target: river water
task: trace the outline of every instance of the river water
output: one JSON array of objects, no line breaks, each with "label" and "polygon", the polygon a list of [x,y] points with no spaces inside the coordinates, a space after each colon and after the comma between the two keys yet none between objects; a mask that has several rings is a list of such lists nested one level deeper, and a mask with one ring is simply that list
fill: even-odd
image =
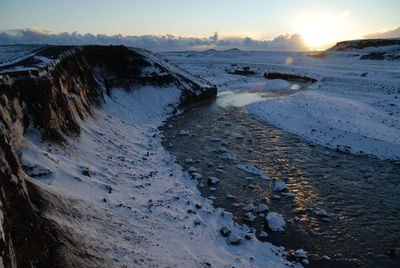
[{"label": "river water", "polygon": [[[168,120],[161,129],[164,135],[163,145],[186,170],[193,165],[203,177],[198,180],[199,191],[206,197],[215,198],[214,203],[216,207],[222,207],[233,213],[236,221],[256,230],[257,235],[262,231],[268,232],[268,237],[259,239],[284,247],[288,250],[301,248],[307,251],[310,263],[307,267],[400,267],[400,261],[387,255],[387,251],[400,247],[400,164],[390,161],[382,161],[371,157],[359,156],[339,152],[316,145],[265,122],[246,112],[245,105],[253,102],[286,95],[302,90],[307,90],[307,86],[295,84],[286,90],[225,92],[219,93],[215,100],[193,108]],[[253,223],[245,221],[243,208],[247,203],[260,204],[268,204],[270,212],[277,212],[284,217],[286,224],[284,232],[272,232],[268,227],[265,218],[258,216]],[[254,165],[271,179],[266,179],[239,169],[237,165],[250,165]],[[289,195],[285,193],[281,194],[272,190],[275,181],[282,181],[286,183]],[[216,176],[221,181],[214,186],[216,190],[211,189],[207,182],[209,176]],[[217,153],[220,146],[227,149],[226,154]],[[187,131],[190,135],[178,135],[181,130]],[[320,210],[326,211],[326,215],[317,215]],[[226,199],[227,194],[233,195],[235,199]],[[185,159],[192,159],[194,163],[186,163]],[[330,257],[329,261],[322,258],[325,254]],[[220,158],[224,155],[232,159]]]}]

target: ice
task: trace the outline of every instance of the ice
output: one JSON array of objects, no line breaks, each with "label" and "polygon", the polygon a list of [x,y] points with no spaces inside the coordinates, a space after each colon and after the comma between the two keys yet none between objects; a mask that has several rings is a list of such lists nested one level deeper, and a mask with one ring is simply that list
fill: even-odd
[{"label": "ice", "polygon": [[315,211],[315,214],[319,215],[317,216],[322,216],[327,217],[328,215],[328,213],[324,210],[317,210],[319,211]]},{"label": "ice", "polygon": [[179,135],[185,136],[191,134],[189,132],[184,130],[180,130],[179,133]]},{"label": "ice", "polygon": [[214,187],[209,187],[209,191],[216,191],[216,188]]},{"label": "ice", "polygon": [[268,205],[264,204],[259,204],[257,211],[260,212],[264,212],[269,210],[269,209]]},{"label": "ice", "polygon": [[185,159],[185,163],[188,164],[194,163],[193,162],[193,160],[191,159]]},{"label": "ice", "polygon": [[280,192],[284,190],[287,190],[287,188],[286,184],[282,181],[279,181],[275,182],[273,187],[273,191]]},{"label": "ice", "polygon": [[187,171],[192,173],[197,171],[197,170],[194,166],[190,166]]},{"label": "ice", "polygon": [[252,164],[248,164],[242,165],[244,164],[238,164],[237,167],[238,168],[244,171],[252,174],[257,175],[264,179],[269,179],[263,172],[254,165]]},{"label": "ice", "polygon": [[228,194],[226,196],[227,199],[233,199],[236,197],[232,196],[234,195]]},{"label": "ice", "polygon": [[253,222],[255,218],[255,216],[250,212],[248,212],[244,214],[244,218],[246,221]]},{"label": "ice", "polygon": [[208,178],[208,183],[210,184],[214,184],[214,185],[218,183],[219,183],[220,180],[218,178],[211,176],[209,177]]},{"label": "ice", "polygon": [[298,258],[305,258],[306,260],[307,256],[307,252],[302,249],[299,249],[295,251],[295,256]]},{"label": "ice", "polygon": [[218,153],[223,153],[227,152],[227,149],[224,147],[219,147],[217,150]]},{"label": "ice", "polygon": [[267,238],[268,237],[268,233],[264,232],[266,231],[261,231],[259,235],[260,238]]},{"label": "ice", "polygon": [[255,208],[253,204],[251,203],[247,204],[243,207],[243,210],[247,211],[251,211],[255,210]]},{"label": "ice", "polygon": [[232,160],[236,160],[237,158],[236,154],[232,153],[224,153],[219,156],[219,157],[223,159]]},{"label": "ice", "polygon": [[285,223],[285,222],[282,216],[274,212],[269,212],[266,217],[268,223],[268,227],[273,231],[284,231]]}]

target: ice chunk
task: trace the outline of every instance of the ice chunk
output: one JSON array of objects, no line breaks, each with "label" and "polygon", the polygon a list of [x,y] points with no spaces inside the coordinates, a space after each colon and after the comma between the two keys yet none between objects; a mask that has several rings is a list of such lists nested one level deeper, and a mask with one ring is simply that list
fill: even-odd
[{"label": "ice chunk", "polygon": [[247,204],[243,207],[243,210],[247,211],[251,211],[255,210],[255,208],[253,204],[251,203]]},{"label": "ice chunk", "polygon": [[282,192],[280,191],[287,190],[287,188],[286,184],[282,181],[278,181],[274,183],[273,191]]},{"label": "ice chunk", "polygon": [[250,212],[248,212],[244,214],[244,220],[251,222],[253,222],[255,218],[255,216]]},{"label": "ice chunk", "polygon": [[260,177],[264,179],[268,179],[270,178],[263,174],[263,172],[254,165],[252,164],[239,164],[238,163],[237,168],[249,173],[260,176]]},{"label": "ice chunk", "polygon": [[295,251],[295,256],[298,258],[305,258],[306,260],[307,256],[307,252],[302,249],[299,249]]},{"label": "ice chunk", "polygon": [[219,183],[220,180],[218,178],[211,176],[209,177],[208,178],[208,183],[211,184],[215,185],[215,184]]},{"label": "ice chunk", "polygon": [[260,212],[264,212],[269,210],[269,209],[268,205],[264,204],[259,204],[257,211]]},{"label": "ice chunk", "polygon": [[231,233],[228,238],[229,243],[232,245],[236,245],[241,244],[242,240],[241,240],[240,236],[236,235],[238,234],[232,233]]},{"label": "ice chunk", "polygon": [[234,195],[228,194],[226,196],[227,199],[233,199],[236,197],[232,196]]},{"label": "ice chunk", "polygon": [[194,166],[190,166],[187,171],[190,172],[196,172],[197,170]]},{"label": "ice chunk", "polygon": [[184,136],[189,135],[189,132],[188,132],[184,130],[180,130],[178,134]]},{"label": "ice chunk", "polygon": [[223,153],[227,152],[227,149],[224,147],[219,147],[217,150],[218,153]]},{"label": "ice chunk", "polygon": [[268,227],[273,231],[284,231],[285,222],[282,216],[274,212],[269,212],[266,218],[268,223]]},{"label": "ice chunk", "polygon": [[260,238],[267,238],[268,236],[268,234],[264,231],[262,231],[259,235]]}]

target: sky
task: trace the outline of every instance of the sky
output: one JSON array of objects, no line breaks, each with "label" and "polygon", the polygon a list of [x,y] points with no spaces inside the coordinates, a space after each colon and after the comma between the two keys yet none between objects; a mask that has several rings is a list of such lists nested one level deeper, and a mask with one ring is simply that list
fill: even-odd
[{"label": "sky", "polygon": [[390,31],[400,26],[400,0],[338,0],[334,1],[312,0],[203,0],[199,1],[185,0],[71,0],[65,1],[43,0],[0,0],[0,31],[31,29],[49,34],[62,33],[96,34],[131,36],[165,36],[169,34],[176,37],[209,38],[217,31],[219,39],[234,40],[243,39],[247,37],[257,41],[270,41],[280,36],[300,34],[309,48],[321,48],[341,40],[358,39],[371,33]]}]

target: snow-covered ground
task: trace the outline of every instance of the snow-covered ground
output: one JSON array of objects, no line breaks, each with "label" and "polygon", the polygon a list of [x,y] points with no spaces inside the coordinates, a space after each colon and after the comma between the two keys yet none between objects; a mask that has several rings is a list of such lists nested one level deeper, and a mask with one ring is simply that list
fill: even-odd
[{"label": "snow-covered ground", "polygon": [[[391,61],[361,60],[357,57],[353,57],[354,51],[350,53],[340,52],[331,52],[327,57],[322,59],[308,57],[306,53],[272,52],[248,52],[232,50],[222,51],[163,53],[171,62],[215,84],[219,91],[246,90],[254,90],[258,91],[273,89],[288,88],[287,82],[280,80],[268,80],[263,77],[264,73],[275,72],[287,74],[294,74],[314,78],[319,81],[312,85],[312,89],[289,96],[251,104],[246,107],[248,111],[273,124],[289,132],[297,134],[312,142],[332,148],[357,154],[367,154],[383,159],[400,160],[400,61]],[[254,71],[255,75],[243,75],[231,74],[233,70],[242,70],[245,68]],[[364,49],[360,53],[370,52],[371,49]]]},{"label": "snow-covered ground", "polygon": [[[157,128],[173,109],[167,104],[179,102],[180,90],[173,88],[142,87],[128,93],[124,90],[113,90],[111,98],[106,97],[104,106],[94,112],[94,116],[81,123],[82,130],[79,138],[71,138],[67,149],[40,143],[40,135],[34,129],[27,133],[21,157],[23,164],[27,166],[38,166],[31,172],[50,173],[50,175],[36,177],[43,189],[57,195],[64,207],[60,210],[52,209],[48,211],[46,216],[56,222],[76,240],[83,244],[83,249],[92,255],[99,257],[98,261],[90,260],[82,266],[123,267],[282,267],[287,265],[282,249],[256,240],[254,233],[251,240],[246,240],[244,236],[249,232],[248,228],[233,223],[232,214],[212,207],[212,200],[202,198],[196,186],[197,181],[190,178],[161,145],[162,135]],[[224,226],[233,232],[229,238],[220,235],[220,229]],[[234,241],[241,238],[241,245],[230,245],[229,240]]]}]

